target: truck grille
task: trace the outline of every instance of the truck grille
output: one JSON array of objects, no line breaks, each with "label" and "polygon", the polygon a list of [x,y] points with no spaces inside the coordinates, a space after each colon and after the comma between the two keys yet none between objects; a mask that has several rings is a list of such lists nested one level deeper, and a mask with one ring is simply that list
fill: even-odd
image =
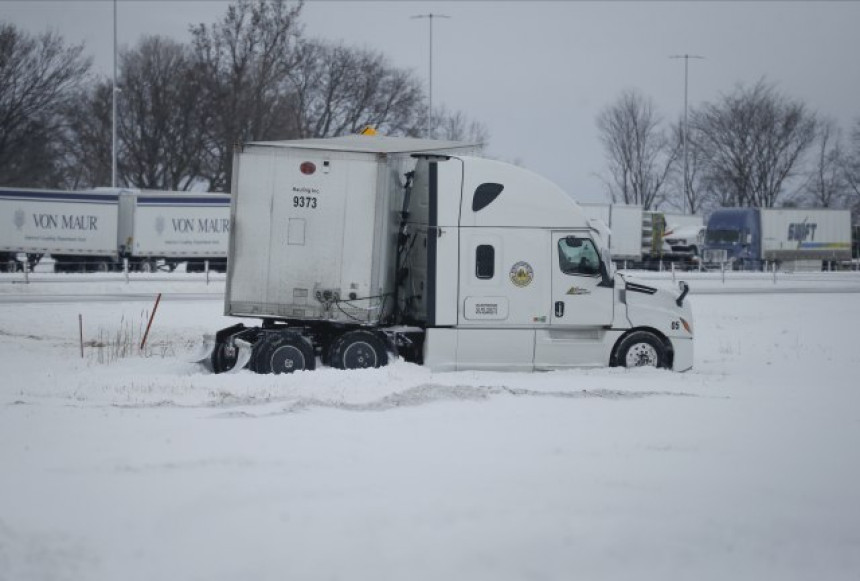
[{"label": "truck grille", "polygon": [[727,261],[727,251],[724,249],[706,249],[703,253],[703,258],[705,262],[714,263],[723,263]]}]

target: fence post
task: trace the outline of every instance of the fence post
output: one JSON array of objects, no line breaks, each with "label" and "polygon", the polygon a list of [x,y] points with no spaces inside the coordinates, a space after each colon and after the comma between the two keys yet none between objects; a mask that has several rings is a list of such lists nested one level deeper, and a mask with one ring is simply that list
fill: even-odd
[{"label": "fence post", "polygon": [[725,283],[725,264],[723,261],[721,264],[722,282],[724,285]]},{"label": "fence post", "polygon": [[209,283],[209,261],[207,258],[204,262],[204,266],[206,278],[206,284],[208,287]]},{"label": "fence post", "polygon": [[673,261],[671,264],[672,279],[674,283],[676,280],[675,264]]},{"label": "fence post", "polygon": [[25,284],[29,284],[29,259],[24,261],[24,272]]},{"label": "fence post", "polygon": [[125,278],[126,283],[128,284],[129,282],[129,261],[127,257],[123,257],[123,270]]}]

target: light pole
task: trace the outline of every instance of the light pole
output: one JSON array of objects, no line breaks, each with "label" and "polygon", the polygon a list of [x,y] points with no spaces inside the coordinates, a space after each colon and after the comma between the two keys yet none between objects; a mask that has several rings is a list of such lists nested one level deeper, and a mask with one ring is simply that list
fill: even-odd
[{"label": "light pole", "polygon": [[429,22],[429,57],[428,76],[429,80],[428,99],[427,137],[430,137],[433,110],[432,109],[432,88],[433,68],[432,64],[433,50],[433,18],[444,18],[448,19],[452,17],[442,14],[427,13],[410,17],[413,19],[421,19],[426,18]]},{"label": "light pole", "polygon": [[[672,59],[679,59],[683,58],[685,63],[684,88],[684,119],[682,131],[682,142],[684,162],[684,190],[683,207],[682,212],[686,212],[687,201],[689,197],[688,151],[688,140],[687,136],[688,132],[688,67],[689,59],[705,59],[701,56],[685,54],[683,55],[675,55],[668,57]],[[692,212],[692,203],[691,205],[691,214]]]},{"label": "light pole", "polygon": [[111,187],[116,189],[117,173],[117,88],[116,84],[117,72],[117,0],[113,0],[113,70],[112,93],[112,168]]}]

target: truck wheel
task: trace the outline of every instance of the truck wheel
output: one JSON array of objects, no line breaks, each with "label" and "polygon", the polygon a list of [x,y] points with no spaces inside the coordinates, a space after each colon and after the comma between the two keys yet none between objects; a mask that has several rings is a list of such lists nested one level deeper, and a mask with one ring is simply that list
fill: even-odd
[{"label": "truck wheel", "polygon": [[295,332],[281,332],[279,333],[267,333],[255,344],[251,367],[256,373],[265,374],[291,373],[295,371],[315,369],[315,359],[314,350],[309,340]]},{"label": "truck wheel", "polygon": [[372,332],[359,330],[347,332],[334,341],[329,352],[328,360],[331,366],[340,369],[378,368],[388,364],[388,356],[384,342]]},{"label": "truck wheel", "polygon": [[228,351],[226,342],[218,342],[214,348],[211,357],[212,368],[213,372],[217,374],[226,372],[232,370],[236,363],[238,358],[238,348],[233,348]]},{"label": "truck wheel", "polygon": [[668,359],[665,346],[661,340],[652,333],[645,331],[637,331],[624,338],[618,347],[615,359],[615,365],[629,368],[647,366],[661,368],[668,368]]}]

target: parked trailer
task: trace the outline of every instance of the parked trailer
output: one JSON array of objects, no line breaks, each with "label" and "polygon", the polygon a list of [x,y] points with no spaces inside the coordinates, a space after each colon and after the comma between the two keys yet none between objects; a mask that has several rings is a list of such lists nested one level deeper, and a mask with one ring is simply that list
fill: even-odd
[{"label": "parked trailer", "polygon": [[163,260],[172,271],[180,262],[187,262],[187,272],[203,271],[207,260],[212,270],[225,271],[228,245],[230,220],[229,216],[230,194],[143,191],[122,191],[119,198],[119,226],[118,243],[121,254],[127,256],[136,270],[149,271],[154,270],[159,260]]},{"label": "parked trailer", "polygon": [[149,271],[162,262],[172,269],[180,262],[187,262],[188,271],[202,271],[207,260],[212,269],[225,271],[229,235],[229,214],[230,198],[229,194],[172,192],[102,188],[91,191],[67,191],[0,188],[0,221],[10,226],[0,230],[0,249],[6,268],[20,268],[11,261],[17,253],[27,253],[28,257],[37,258],[50,253],[56,271],[105,271],[119,269],[126,257],[132,269]]},{"label": "parked trailer", "polygon": [[114,267],[119,259],[117,244],[117,213],[118,197],[117,193],[76,191],[64,191],[11,188],[0,188],[0,219],[4,225],[0,230],[0,251],[15,253],[22,252],[29,254],[50,254],[54,258],[56,271],[80,270],[89,271],[101,270],[106,271]]},{"label": "parked trailer", "polygon": [[318,362],[347,369],[384,366],[391,352],[435,370],[483,369],[538,370],[576,366],[651,365],[685,371],[693,365],[692,315],[684,282],[678,292],[635,283],[613,271],[603,234],[569,195],[543,177],[513,165],[464,155],[466,144],[397,138],[355,136],[331,139],[247,144],[234,154],[232,221],[224,314],[263,319],[260,327],[230,326],[210,336],[203,362],[217,373],[246,367],[261,374],[314,369]]},{"label": "parked trailer", "polygon": [[695,239],[698,231],[690,229],[697,224],[703,230],[703,220],[702,216],[667,213],[647,210],[638,205],[599,203],[585,203],[580,205],[588,217],[602,221],[610,228],[609,243],[610,252],[616,264],[633,268],[657,269],[665,262],[678,262],[689,263],[702,245]]},{"label": "parked trailer", "polygon": [[782,208],[724,208],[716,211],[709,217],[703,259],[707,265],[725,268],[759,270],[767,261],[778,266],[786,264],[820,270],[830,264],[851,259],[851,219],[850,210]]},{"label": "parked trailer", "polygon": [[599,203],[584,203],[580,206],[587,217],[603,221],[610,230],[609,239],[609,248],[612,258],[618,263],[628,262],[637,264],[642,262],[643,256],[643,210],[641,206],[634,205]]}]

